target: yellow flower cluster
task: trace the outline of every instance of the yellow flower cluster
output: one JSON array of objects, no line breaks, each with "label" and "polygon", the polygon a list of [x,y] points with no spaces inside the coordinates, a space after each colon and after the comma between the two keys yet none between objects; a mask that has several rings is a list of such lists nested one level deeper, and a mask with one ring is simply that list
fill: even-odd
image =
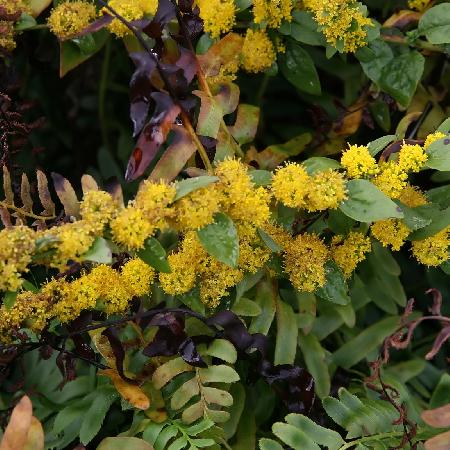
[{"label": "yellow flower cluster", "polygon": [[365,255],[371,251],[371,239],[363,234],[364,233],[351,231],[347,237],[339,235],[334,236],[332,240],[331,253],[332,258],[341,269],[345,277],[349,278],[356,268],[358,264],[364,260],[366,256]]},{"label": "yellow flower cluster", "polygon": [[253,7],[254,23],[273,28],[279,28],[283,20],[291,21],[291,14],[293,6],[293,0],[253,0]]},{"label": "yellow flower cluster", "polygon": [[[158,0],[111,0],[107,3],[113,10],[125,19],[130,22],[141,19],[145,16],[155,14],[158,6]],[[117,19],[114,19],[108,26],[109,30],[118,37],[123,37],[132,33],[127,26]],[[108,14],[108,11],[105,7],[104,11]]]},{"label": "yellow flower cluster", "polygon": [[276,58],[276,52],[273,44],[266,32],[263,30],[258,30],[254,31],[248,28],[244,41],[242,49],[242,67],[248,72],[257,73],[269,68],[272,65]]},{"label": "yellow flower cluster", "polygon": [[[24,12],[29,12],[30,8],[27,1],[23,0],[0,0],[0,10],[2,11],[2,15],[10,16],[11,17],[16,16],[20,16]],[[9,21],[9,17],[8,18]]]},{"label": "yellow flower cluster", "polygon": [[83,0],[68,0],[59,4],[54,8],[52,10],[48,20],[48,24],[50,31],[56,35],[61,40],[69,39],[87,27],[95,18],[97,14],[94,4]]},{"label": "yellow flower cluster", "polygon": [[[376,222],[371,227],[372,235],[386,247],[391,246],[393,251],[398,251],[402,247],[411,231],[403,221],[399,219],[388,219]],[[425,196],[418,190],[415,187],[408,184],[401,192],[399,196],[399,200],[408,207],[413,208],[424,205],[427,203]]]},{"label": "yellow flower cluster", "polygon": [[28,264],[31,262],[31,256],[35,246],[35,234],[33,230],[24,226],[18,226],[11,228],[0,230],[0,253],[1,257],[0,264],[0,291],[16,291],[22,284],[21,272],[26,272]]},{"label": "yellow flower cluster", "polygon": [[39,293],[24,291],[18,294],[15,304],[10,310],[3,305],[0,309],[0,341],[7,341],[11,338],[12,334],[22,326],[26,326],[36,332],[40,332],[51,319],[56,318],[63,323],[70,321],[78,317],[82,311],[95,308],[102,309],[108,314],[120,313],[126,310],[131,299],[135,296],[143,296],[149,294],[155,275],[154,270],[139,258],[133,258],[126,262],[119,272],[106,265],[98,265],[89,272],[72,281],[68,281],[64,279],[53,279],[44,285]]},{"label": "yellow flower cluster", "polygon": [[400,150],[397,161],[388,161],[380,164],[380,174],[374,178],[373,182],[387,195],[392,198],[398,198],[407,185],[408,173],[420,171],[426,162],[428,157],[424,149],[418,145],[403,144]]},{"label": "yellow flower cluster", "polygon": [[375,158],[371,156],[370,152],[366,146],[350,145],[348,149],[343,154],[341,158],[341,164],[346,170],[348,178],[366,178],[374,176],[379,172],[379,169]]},{"label": "yellow flower cluster", "polygon": [[440,139],[442,139],[446,137],[446,136],[444,133],[440,132],[435,132],[435,133],[428,135],[424,143],[424,149],[426,150],[431,144]]},{"label": "yellow flower cluster", "polygon": [[14,38],[14,23],[10,21],[6,21],[0,20],[0,48],[1,48],[7,51],[11,51],[15,49],[16,45]]},{"label": "yellow flower cluster", "polygon": [[153,235],[158,228],[161,229],[165,228],[167,224],[167,219],[173,215],[173,210],[167,207],[174,201],[176,193],[175,187],[162,183],[154,183],[145,181],[138,192],[135,200],[131,201],[127,207],[120,211],[110,224],[112,234],[114,241],[125,247],[132,249],[139,249],[143,247],[145,240]]},{"label": "yellow flower cluster", "polygon": [[244,238],[240,240],[238,267],[234,268],[220,262],[208,255],[202,246],[195,232],[187,231],[178,251],[169,255],[168,259],[171,269],[171,273],[160,273],[159,279],[163,291],[170,295],[179,295],[189,292],[198,283],[200,291],[200,298],[203,303],[212,308],[217,306],[221,298],[228,295],[228,289],[234,286],[243,278],[245,272],[254,273],[266,263],[270,255],[269,250],[260,246],[256,239],[252,240]]},{"label": "yellow flower cluster", "polygon": [[373,26],[372,21],[363,14],[363,7],[359,2],[352,0],[303,0],[304,6],[314,14],[315,19],[318,23],[329,44],[336,46],[341,43],[343,52],[355,52],[359,48],[365,46],[367,34],[367,26]]},{"label": "yellow flower cluster", "polygon": [[429,266],[438,266],[448,260],[450,256],[449,252],[450,240],[450,226],[435,235],[419,241],[412,241],[412,252],[414,257],[422,264]]},{"label": "yellow flower cluster", "polygon": [[204,23],[204,30],[210,34],[212,38],[217,38],[223,33],[225,33],[231,30],[235,22],[236,7],[233,0],[197,0],[197,4],[200,9],[200,16]]},{"label": "yellow flower cluster", "polygon": [[425,9],[431,2],[431,0],[408,0],[408,4],[409,8],[417,10],[417,11],[421,11]]},{"label": "yellow flower cluster", "polygon": [[331,169],[317,173],[313,176],[309,176],[304,168],[300,165],[296,163],[288,163],[284,167],[277,169],[273,178],[272,185],[272,190],[275,198],[287,206],[294,208],[305,208],[309,211],[319,211],[327,209],[336,209],[339,205],[346,197],[345,179],[341,173]]},{"label": "yellow flower cluster", "polygon": [[319,237],[314,234],[305,233],[299,235],[294,238],[289,246],[285,248],[285,271],[288,275],[293,285],[297,290],[307,292],[312,292],[325,284],[326,279],[325,264],[329,257],[329,250]]}]

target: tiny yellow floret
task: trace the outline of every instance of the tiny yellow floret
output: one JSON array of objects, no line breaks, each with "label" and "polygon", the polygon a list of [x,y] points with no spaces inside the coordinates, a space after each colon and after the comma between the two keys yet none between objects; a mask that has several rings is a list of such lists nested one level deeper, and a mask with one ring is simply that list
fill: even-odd
[{"label": "tiny yellow floret", "polygon": [[311,212],[316,211],[320,211],[328,209],[336,209],[342,201],[346,199],[346,187],[345,180],[342,174],[334,170],[329,169],[318,173],[311,177],[310,185],[306,202],[306,209]]},{"label": "tiny yellow floret", "polygon": [[197,0],[197,4],[200,9],[200,17],[203,21],[205,31],[209,33],[212,38],[217,38],[222,34],[230,31],[235,23],[236,6],[234,0]]},{"label": "tiny yellow floret", "polygon": [[288,207],[297,208],[301,208],[305,207],[305,200],[310,184],[310,178],[305,169],[300,165],[296,163],[287,163],[284,167],[277,169],[273,177],[272,184],[272,191],[276,199]]}]

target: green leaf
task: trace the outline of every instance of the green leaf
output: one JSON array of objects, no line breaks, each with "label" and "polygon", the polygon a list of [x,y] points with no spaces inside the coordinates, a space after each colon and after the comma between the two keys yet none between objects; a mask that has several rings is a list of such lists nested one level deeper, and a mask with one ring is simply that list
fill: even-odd
[{"label": "green leaf", "polygon": [[450,4],[446,3],[442,3],[427,10],[420,19],[418,26],[418,30],[420,34],[425,35],[428,41],[433,44],[443,44],[450,43]]},{"label": "green leaf", "polygon": [[426,152],[428,155],[428,159],[426,163],[426,167],[437,170],[442,171],[450,171],[450,135],[434,142],[427,148]]},{"label": "green leaf", "polygon": [[236,227],[231,219],[223,213],[218,213],[214,216],[215,222],[208,225],[197,231],[197,234],[202,245],[209,254],[221,262],[232,267],[236,267],[238,262],[239,254],[239,239]]},{"label": "green leaf", "polygon": [[335,262],[331,261],[328,261],[325,266],[326,274],[326,284],[316,290],[316,294],[320,297],[333,303],[340,305],[346,305],[350,303],[350,298],[348,294],[348,287],[342,272]]},{"label": "green leaf", "polygon": [[261,308],[258,303],[252,300],[248,299],[244,297],[241,297],[234,303],[231,309],[234,313],[240,316],[253,317],[259,316],[262,312]]},{"label": "green leaf", "polygon": [[246,397],[246,392],[243,384],[239,383],[234,383],[230,389],[230,393],[234,400],[233,405],[229,408],[230,418],[223,426],[226,438],[229,439],[235,435],[238,426],[244,409]]},{"label": "green leaf", "polygon": [[450,226],[450,206],[444,210],[440,211],[436,211],[436,213],[433,217],[433,220],[431,224],[414,232],[409,235],[408,240],[422,240],[435,235],[436,234],[449,226]]},{"label": "green leaf", "polygon": [[3,299],[3,303],[5,306],[7,310],[11,310],[15,303],[18,295],[17,291],[8,291],[4,294]]},{"label": "green leaf", "polygon": [[291,306],[283,301],[279,300],[277,302],[276,316],[277,320],[277,333],[275,347],[274,365],[287,364],[293,364],[296,356],[297,340],[298,330],[297,323],[297,319]]},{"label": "green leaf", "polygon": [[109,437],[104,439],[103,439],[97,448],[97,450],[155,450],[152,446],[142,439],[137,438],[133,437]]},{"label": "green leaf", "polygon": [[425,205],[414,208],[411,208],[398,202],[402,210],[404,215],[403,222],[407,225],[410,230],[414,231],[425,227],[432,223],[432,216],[430,212],[432,213],[437,209],[433,207],[435,205]]},{"label": "green leaf", "polygon": [[450,403],[450,374],[444,373],[439,380],[439,381],[433,392],[431,399],[430,398],[429,408],[432,409],[440,407]]},{"label": "green leaf", "polygon": [[303,432],[294,426],[285,423],[277,422],[272,426],[272,430],[275,435],[294,450],[320,450],[320,447]]},{"label": "green leaf", "polygon": [[340,434],[335,431],[322,427],[304,415],[291,413],[287,415],[285,419],[287,423],[300,429],[311,439],[316,443],[330,450],[338,450],[345,443]]},{"label": "green leaf", "polygon": [[258,228],[258,233],[261,239],[264,243],[272,252],[276,253],[280,253],[283,249],[273,240],[271,236],[262,229]]},{"label": "green leaf", "polygon": [[431,203],[436,203],[442,208],[446,208],[450,207],[450,185],[444,185],[446,186],[441,186],[430,190],[426,192],[426,196]]},{"label": "green leaf", "polygon": [[166,253],[164,248],[159,241],[155,238],[151,237],[146,240],[143,249],[137,252],[137,256],[145,262],[160,272],[167,273],[171,272],[170,266],[167,260]]},{"label": "green leaf", "polygon": [[366,180],[359,179],[355,180],[351,180],[347,183],[348,195],[348,199],[343,202],[340,206],[340,210],[349,217],[360,222],[371,222],[391,218],[403,218],[403,214],[398,206],[388,197],[373,184]]},{"label": "green leaf", "polygon": [[315,390],[317,395],[321,398],[329,395],[331,384],[330,376],[326,359],[326,354],[317,337],[312,333],[306,334],[300,333],[298,343],[301,350],[308,370],[313,377],[315,382]]},{"label": "green leaf", "polygon": [[442,122],[440,126],[436,129],[436,131],[448,134],[450,133],[450,118],[448,118]]},{"label": "green leaf", "polygon": [[260,450],[283,450],[283,448],[280,444],[275,441],[271,439],[265,438],[263,438],[259,440],[259,446]]},{"label": "green leaf", "polygon": [[369,110],[372,116],[375,120],[378,125],[384,130],[382,131],[388,132],[391,128],[391,124],[390,109],[388,104],[383,100],[379,98],[375,101],[369,105]]},{"label": "green leaf", "polygon": [[398,327],[400,322],[398,316],[394,316],[392,317],[388,317],[368,327],[359,334],[341,346],[331,355],[330,362],[347,369],[353,366],[366,357],[369,353],[380,345],[386,337],[393,333]]},{"label": "green leaf", "polygon": [[90,249],[82,256],[83,260],[88,261],[105,264],[110,264],[112,261],[112,252],[107,240],[100,237],[96,237]]},{"label": "green leaf", "polygon": [[18,31],[22,31],[33,27],[38,24],[37,23],[35,19],[30,15],[25,13],[22,13],[22,14],[15,24],[15,30]]},{"label": "green leaf", "polygon": [[95,397],[89,409],[84,416],[81,426],[80,433],[80,440],[85,445],[89,443],[98,433],[102,425],[106,415],[111,405],[118,397],[117,391],[111,386],[107,385],[97,388]]},{"label": "green leaf", "polygon": [[249,173],[253,183],[257,186],[267,186],[271,184],[273,175],[272,172],[265,170],[251,170]]},{"label": "green leaf", "polygon": [[312,95],[321,95],[321,90],[320,81],[313,61],[309,54],[299,45],[293,41],[289,40],[286,47],[286,52],[280,55],[279,58],[281,71],[287,80],[291,83],[298,89]]},{"label": "green leaf", "polygon": [[393,59],[382,69],[379,81],[379,85],[382,89],[393,97],[405,108],[409,105],[424,71],[425,58],[418,51],[412,51],[398,56]]},{"label": "green leaf", "polygon": [[198,369],[198,373],[202,383],[220,382],[225,383],[229,383],[239,381],[239,376],[235,370],[232,367],[224,365],[214,365],[207,368],[202,368]]},{"label": "green leaf", "polygon": [[293,19],[290,24],[289,35],[297,41],[310,45],[324,46],[326,43],[325,37],[319,32],[317,23],[314,19],[311,12],[302,10],[294,10],[292,13]]},{"label": "green leaf", "polygon": [[396,135],[386,135],[388,136],[383,136],[369,143],[368,146],[369,153],[373,156],[377,155],[382,150],[396,139]]},{"label": "green leaf", "polygon": [[78,45],[71,41],[65,41],[60,43],[60,76],[63,77],[70,71],[91,57],[103,47],[109,36],[109,32],[105,29],[95,32],[92,36],[95,44],[89,53],[83,53],[83,52]]},{"label": "green leaf", "polygon": [[253,319],[250,325],[249,330],[250,333],[260,333],[267,335],[275,315],[277,301],[275,295],[277,294],[274,290],[271,280],[263,280],[258,285],[255,300],[262,310],[261,314]]},{"label": "green leaf", "polygon": [[341,166],[339,162],[330,158],[322,157],[312,157],[307,159],[302,163],[309,175],[313,175],[317,172],[324,171],[328,169],[339,169]]},{"label": "green leaf", "polygon": [[231,364],[235,363],[237,359],[237,353],[235,347],[228,340],[222,339],[215,339],[209,346],[206,352],[209,355],[218,358]]},{"label": "green leaf", "polygon": [[383,67],[393,59],[393,53],[391,48],[387,43],[380,39],[376,39],[367,46],[357,52],[356,55],[360,62],[363,70],[367,77],[377,84],[379,83]]}]

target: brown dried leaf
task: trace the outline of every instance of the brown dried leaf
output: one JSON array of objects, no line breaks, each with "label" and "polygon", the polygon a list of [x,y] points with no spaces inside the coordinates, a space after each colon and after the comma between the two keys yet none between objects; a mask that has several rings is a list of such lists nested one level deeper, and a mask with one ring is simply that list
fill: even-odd
[{"label": "brown dried leaf", "polygon": [[108,193],[110,193],[113,199],[119,207],[123,207],[124,205],[124,200],[122,187],[118,180],[112,180],[106,184],[105,188]]},{"label": "brown dried leaf", "polygon": [[[432,349],[425,356],[426,359],[429,360],[433,358],[440,350],[445,342],[450,339],[450,326],[446,326],[448,327],[443,328],[438,335],[435,340]],[[450,427],[450,422],[449,425]]]},{"label": "brown dried leaf", "polygon": [[76,217],[79,213],[79,202],[75,192],[72,186],[68,180],[62,176],[58,174],[53,172],[51,174],[56,192],[59,199],[64,207],[65,213],[68,216],[72,216]]},{"label": "brown dried leaf", "polygon": [[394,14],[390,17],[384,22],[383,27],[388,28],[393,27],[401,29],[405,28],[410,25],[415,24],[419,21],[422,15],[421,13],[408,10],[400,10]]},{"label": "brown dried leaf", "polygon": [[30,429],[32,420],[32,403],[28,396],[23,396],[22,398],[13,410],[10,420],[5,430],[0,446],[0,450],[24,450],[25,446],[27,443],[28,433]]},{"label": "brown dried leaf", "polygon": [[3,167],[3,189],[5,194],[5,198],[6,202],[10,205],[14,205],[14,196],[12,188],[11,179],[11,177],[9,171],[5,165]]},{"label": "brown dried leaf", "polygon": [[42,171],[38,170],[36,172],[37,177],[38,191],[39,198],[41,203],[44,208],[44,213],[50,216],[55,215],[55,205],[51,197],[50,192],[48,188],[48,180],[45,174]]},{"label": "brown dried leaf", "polygon": [[426,410],[422,412],[421,416],[425,423],[435,428],[443,428],[450,427],[450,403],[441,407],[429,410]]},{"label": "brown dried leaf", "polygon": [[20,193],[21,199],[23,206],[23,210],[27,212],[32,212],[33,202],[32,197],[31,199],[31,194],[29,181],[27,175],[23,173],[22,175],[21,182],[21,189]]},{"label": "brown dried leaf", "polygon": [[140,387],[129,383],[124,380],[115,369],[106,369],[98,372],[99,375],[103,375],[109,377],[113,383],[116,389],[123,398],[125,400],[136,408],[138,409],[145,410],[150,407],[150,400]]},{"label": "brown dried leaf", "polygon": [[98,191],[99,189],[97,183],[94,178],[90,175],[86,174],[84,174],[81,179],[81,183],[83,194],[85,194],[90,191]]}]

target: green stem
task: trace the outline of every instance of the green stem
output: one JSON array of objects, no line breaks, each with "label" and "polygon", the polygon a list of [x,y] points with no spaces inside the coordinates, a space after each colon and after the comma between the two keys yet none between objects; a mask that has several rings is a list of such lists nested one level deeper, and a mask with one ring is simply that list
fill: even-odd
[{"label": "green stem", "polygon": [[100,84],[99,89],[99,103],[98,107],[99,113],[99,118],[103,143],[109,152],[110,150],[111,152],[109,143],[107,122],[105,110],[105,102],[106,94],[108,86],[108,77],[110,64],[111,54],[111,43],[109,38],[105,45],[105,52],[102,65],[101,74]]},{"label": "green stem", "polygon": [[269,83],[270,77],[268,74],[264,74],[264,77],[262,81],[256,96],[256,105],[261,106],[263,99],[265,93],[267,89]]},{"label": "green stem", "polygon": [[226,439],[221,438],[219,439],[221,444],[227,449],[225,450],[232,450],[232,449],[225,440]]},{"label": "green stem", "polygon": [[23,30],[21,31],[28,31],[32,30],[47,29],[48,27],[48,25],[46,24],[37,24],[37,25],[30,27],[26,28]]},{"label": "green stem", "polygon": [[396,432],[391,432],[368,436],[358,439],[349,442],[340,447],[339,450],[345,450],[350,448],[358,444],[372,440],[378,440],[390,437],[401,437],[404,433],[403,431],[400,431]]}]

